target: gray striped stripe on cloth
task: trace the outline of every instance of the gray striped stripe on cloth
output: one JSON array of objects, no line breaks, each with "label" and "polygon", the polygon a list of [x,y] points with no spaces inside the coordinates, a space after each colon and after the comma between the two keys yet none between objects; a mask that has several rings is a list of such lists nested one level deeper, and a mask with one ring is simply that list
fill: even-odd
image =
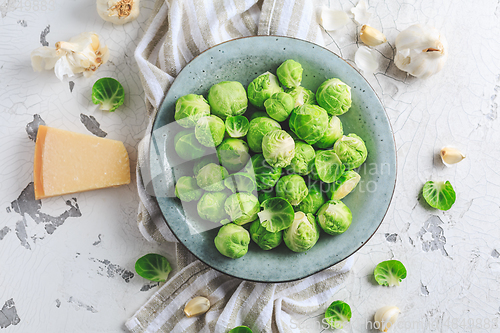
[{"label": "gray striped stripe on cloth", "polygon": [[[151,127],[164,95],[177,75],[188,62],[206,49],[224,41],[244,36],[259,35],[272,35],[293,36],[323,45],[323,37],[317,22],[314,3],[310,0],[160,0],[155,3],[152,16],[148,22],[146,31],[135,52],[145,93],[149,121],[145,136],[138,146],[137,182],[140,201],[137,226],[147,240],[159,242],[176,242],[153,198],[149,194],[147,188],[150,183],[148,156]],[[132,333],[153,332],[226,332],[231,328],[243,324],[250,327],[256,332],[290,332],[290,322],[295,314],[305,314],[325,307],[346,277],[352,263],[352,259],[302,280],[283,284],[264,284],[245,281],[230,277],[214,270],[199,261],[181,245],[176,243],[176,269],[173,276],[125,324]],[[189,299],[200,295],[209,298],[212,305],[211,310],[202,317],[186,318],[183,313],[184,305]]]}]

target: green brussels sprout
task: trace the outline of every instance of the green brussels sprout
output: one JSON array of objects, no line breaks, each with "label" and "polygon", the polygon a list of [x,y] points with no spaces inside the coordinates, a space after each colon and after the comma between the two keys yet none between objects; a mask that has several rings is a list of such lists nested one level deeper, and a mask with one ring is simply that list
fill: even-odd
[{"label": "green brussels sprout", "polygon": [[224,205],[227,198],[228,194],[224,192],[205,192],[197,204],[197,212],[201,218],[215,223],[218,223],[228,217],[224,209]]},{"label": "green brussels sprout", "polygon": [[246,326],[239,326],[230,330],[228,333],[253,333],[251,329]]},{"label": "green brussels sprout", "polygon": [[105,77],[97,80],[94,84],[92,88],[92,102],[97,105],[100,105],[99,109],[105,111],[113,112],[120,106],[124,103],[125,94],[124,89],[120,82],[113,78],[109,77]]},{"label": "green brussels sprout", "polygon": [[280,245],[283,239],[283,232],[279,231],[274,233],[267,231],[261,224],[258,219],[251,224],[250,229],[250,235],[252,240],[263,250],[270,250]]},{"label": "green brussels sprout", "polygon": [[222,141],[224,137],[225,130],[225,126],[223,121],[218,117],[214,115],[210,115],[210,116],[199,119],[195,127],[195,135],[198,141],[203,145],[207,147],[215,147],[219,145]]},{"label": "green brussels sprout", "polygon": [[228,175],[228,171],[223,167],[214,163],[210,163],[205,166],[201,168],[196,176],[196,181],[198,186],[206,191],[216,192],[218,191],[222,191],[225,189],[224,180]]},{"label": "green brussels sprout", "polygon": [[239,138],[244,136],[248,134],[247,133],[249,128],[249,123],[248,119],[244,116],[230,116],[226,118],[225,125],[226,130],[230,137],[235,138]]},{"label": "green brussels sprout", "polygon": [[364,141],[358,136],[354,134],[349,134],[348,136],[344,136],[335,142],[333,149],[338,156],[341,161],[345,164],[346,169],[352,169],[357,168],[363,164],[367,158],[368,153]]},{"label": "green brussels sprout", "polygon": [[203,192],[196,183],[196,179],[192,177],[188,177],[184,176],[179,179],[176,184],[175,189],[175,194],[181,201],[187,202],[199,200]]},{"label": "green brussels sprout", "polygon": [[283,92],[283,88],[281,87],[277,78],[275,75],[269,72],[267,72],[262,74],[253,80],[249,85],[247,90],[248,92],[248,99],[252,105],[260,109],[264,109],[264,102],[270,97],[274,94],[279,92]]},{"label": "green brussels sprout", "polygon": [[249,119],[251,121],[256,118],[263,117],[269,118],[269,116],[266,112],[262,111],[257,111],[253,113],[252,114]]},{"label": "green brussels sprout", "polygon": [[279,66],[277,70],[277,75],[280,82],[284,86],[288,88],[292,88],[300,86],[302,79],[302,75],[303,69],[301,64],[291,59],[288,59]]},{"label": "green brussels sprout", "polygon": [[321,189],[321,185],[319,182],[315,182],[308,187],[308,194],[298,205],[294,207],[295,211],[301,211],[306,214],[315,214],[318,210],[325,202],[325,195]]},{"label": "green brussels sprout", "polygon": [[266,117],[259,117],[254,119],[250,121],[250,125],[249,130],[247,134],[247,140],[249,147],[253,152],[258,153],[262,153],[262,141],[265,134],[273,130],[281,129],[280,124],[274,120],[269,118],[266,113]]},{"label": "green brussels sprout", "polygon": [[390,287],[395,286],[399,286],[401,281],[407,277],[407,271],[405,267],[400,261],[396,260],[387,260],[389,261],[384,261],[378,264],[374,270],[374,275],[375,279],[379,285],[388,286]]},{"label": "green brussels sprout", "polygon": [[320,230],[312,214],[305,214],[299,211],[294,214],[294,219],[292,223],[288,228],[284,230],[283,237],[286,246],[291,250],[295,252],[304,252],[312,248],[318,240],[320,235]]},{"label": "green brussels sprout", "polygon": [[321,150],[316,152],[316,155],[314,161],[314,166],[316,173],[320,180],[326,183],[332,183],[341,177],[345,170],[345,167],[335,152],[331,150]]},{"label": "green brussels sprout", "polygon": [[295,108],[299,107],[305,104],[315,105],[316,103],[316,99],[315,94],[311,91],[301,86],[296,87],[291,89],[287,89],[286,92],[287,93],[293,97],[295,102],[294,107]]},{"label": "green brussels sprout", "polygon": [[257,197],[250,193],[241,192],[230,195],[226,200],[224,206],[225,211],[230,217],[230,218],[235,224],[240,225],[256,220],[258,217],[257,213],[260,211],[260,205]]},{"label": "green brussels sprout", "polygon": [[301,141],[295,141],[295,154],[290,164],[287,168],[288,172],[295,173],[301,175],[307,175],[312,171],[313,163],[315,156],[315,152],[312,146],[305,143]]},{"label": "green brussels sprout", "polygon": [[272,232],[277,232],[283,230],[287,228],[293,223],[294,217],[294,211],[291,204],[286,200],[280,197],[274,197],[268,199],[261,203],[262,212],[257,213],[261,224],[267,231]]},{"label": "green brussels sprout", "polygon": [[179,98],[176,102],[175,107],[175,113],[174,117],[178,124],[186,128],[190,128],[194,127],[201,118],[205,117],[210,115],[210,106],[203,96],[194,94],[189,94]]},{"label": "green brussels sprout", "polygon": [[248,173],[243,172],[240,172],[227,176],[224,181],[224,185],[234,193],[239,192],[252,192],[256,190],[256,186],[255,177]]},{"label": "green brussels sprout", "polygon": [[194,162],[193,171],[194,176],[196,177],[199,171],[202,168],[208,164],[212,163],[219,164],[219,161],[217,156],[215,155],[217,154],[212,154],[200,158]]},{"label": "green brussels sprout", "polygon": [[207,148],[200,144],[196,138],[195,133],[191,131],[186,130],[180,132],[175,135],[174,140],[174,147],[176,152],[182,159],[187,160],[193,160],[201,157],[206,153]]},{"label": "green brussels sprout", "polygon": [[346,303],[342,301],[338,300],[333,302],[332,302],[325,312],[325,319],[331,329],[342,329],[345,323],[349,322],[351,318],[352,314],[350,306]]},{"label": "green brussels sprout", "polygon": [[330,196],[332,200],[341,200],[346,196],[356,187],[360,180],[360,175],[354,171],[350,170],[344,172],[340,178],[336,181],[336,185],[331,192]]},{"label": "green brussels sprout", "polygon": [[220,161],[222,165],[231,171],[238,171],[245,167],[250,158],[248,146],[246,142],[240,139],[230,138],[226,138],[217,148],[217,154]]},{"label": "green brussels sprout", "polygon": [[293,110],[290,116],[289,123],[290,129],[302,140],[311,145],[314,144],[321,139],[326,131],[328,124],[328,114],[324,109],[316,105],[305,104]]},{"label": "green brussels sprout", "polygon": [[456,194],[450,182],[449,181],[443,182],[444,181],[439,182],[429,181],[424,184],[422,193],[425,200],[431,207],[442,210],[449,210],[455,202],[456,198]]},{"label": "green brussels sprout", "polygon": [[336,78],[332,78],[322,83],[316,92],[316,99],[319,105],[325,109],[328,113],[330,115],[334,116],[341,115],[348,111],[351,106],[351,88],[343,82]]},{"label": "green brussels sprout", "polygon": [[263,155],[261,154],[255,154],[251,159],[256,182],[258,190],[266,190],[274,187],[276,183],[279,179],[281,177],[282,169],[281,167],[273,167],[267,163]]},{"label": "green brussels sprout", "polygon": [[344,203],[339,200],[329,200],[318,210],[317,215],[318,221],[322,229],[327,233],[331,235],[335,235],[344,233],[350,226],[352,221],[352,214],[350,210]]},{"label": "green brussels sprout", "polygon": [[248,101],[246,92],[242,84],[236,81],[224,81],[214,85],[209,89],[208,98],[212,113],[224,119],[228,116],[233,116],[242,115],[246,110],[248,106]]},{"label": "green brussels sprout", "polygon": [[273,189],[266,189],[268,190],[263,190],[258,192],[258,197],[259,201],[261,204],[268,199],[276,197],[275,190]]},{"label": "green brussels sprout", "polygon": [[293,174],[284,176],[278,181],[275,188],[277,197],[281,197],[285,199],[294,206],[300,204],[304,198],[308,195],[308,189],[306,184],[304,180],[300,175]]},{"label": "green brussels sprout", "polygon": [[295,101],[294,101],[293,97],[288,94],[284,92],[274,93],[269,99],[267,99],[264,103],[265,108],[268,115],[273,119],[279,122],[285,121],[288,117],[294,108]]},{"label": "green brussels sprout", "polygon": [[149,253],[142,257],[137,260],[135,264],[135,269],[138,274],[142,277],[147,279],[151,281],[160,282],[166,281],[170,272],[173,270],[167,258],[161,255],[153,253]]},{"label": "green brussels sprout", "polygon": [[218,233],[214,240],[215,245],[218,251],[223,255],[233,259],[239,258],[245,255],[248,251],[248,246],[250,242],[250,236],[247,230],[242,227],[232,223],[230,223],[225,225],[220,228]]},{"label": "green brussels sprout", "polygon": [[332,116],[328,122],[328,126],[326,130],[324,135],[313,145],[317,149],[327,149],[332,147],[337,140],[343,136],[343,128],[342,124],[340,120],[337,116]]},{"label": "green brussels sprout", "polygon": [[276,168],[279,167],[285,167],[289,165],[294,156],[295,152],[295,143],[292,137],[286,132],[282,130],[276,130],[266,133],[262,142],[263,155],[269,165]]}]

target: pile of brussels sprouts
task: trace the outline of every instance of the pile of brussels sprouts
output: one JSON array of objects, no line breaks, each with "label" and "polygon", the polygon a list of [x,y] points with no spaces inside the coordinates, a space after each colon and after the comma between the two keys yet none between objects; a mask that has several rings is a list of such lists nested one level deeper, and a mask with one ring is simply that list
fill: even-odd
[{"label": "pile of brussels sprouts", "polygon": [[220,82],[210,88],[207,99],[200,95],[188,94],[178,99],[175,106],[175,121],[185,129],[176,134],[174,139],[175,151],[183,160],[194,160],[193,175],[179,178],[176,183],[176,196],[183,202],[197,201],[197,212],[201,218],[222,225],[215,239],[215,246],[221,254],[231,258],[239,258],[246,254],[251,238],[262,250],[271,250],[284,242],[289,249],[295,252],[303,252],[312,248],[319,239],[321,229],[329,235],[341,234],[348,229],[352,221],[351,211],[341,200],[355,188],[361,177],[355,170],[367,159],[367,150],[364,141],[355,134],[344,135],[342,123],[339,117],[351,108],[351,88],[336,77],[321,84],[315,93],[301,86],[303,67],[297,62],[290,59],[281,64],[277,70],[277,76],[269,72],[263,73],[252,81],[246,91],[241,83],[233,81]]}]

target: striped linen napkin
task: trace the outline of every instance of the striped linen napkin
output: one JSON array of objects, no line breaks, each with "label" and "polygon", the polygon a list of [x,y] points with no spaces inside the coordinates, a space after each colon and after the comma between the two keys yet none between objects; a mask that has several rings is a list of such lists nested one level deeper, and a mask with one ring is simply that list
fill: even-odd
[{"label": "striped linen napkin", "polygon": [[[137,180],[140,202],[138,216],[138,227],[147,240],[159,242],[175,242],[177,271],[125,325],[130,332],[228,332],[231,328],[241,325],[246,325],[256,332],[293,332],[290,328],[294,315],[302,315],[323,309],[332,301],[332,297],[346,278],[352,265],[352,258],[307,278],[294,282],[271,284],[248,282],[228,276],[212,269],[196,259],[185,247],[179,244],[166,224],[155,200],[147,189],[151,187],[148,156],[151,129],[156,115],[165,93],[183,67],[193,58],[211,46],[235,38],[254,35],[272,35],[291,36],[311,41],[320,45],[325,44],[316,17],[314,2],[307,0],[158,0],[155,5],[145,33],[136,50],[135,57],[139,67],[146,98],[149,121],[145,136],[138,146]],[[195,296],[206,296],[212,304],[210,311],[200,317],[186,318],[183,313],[184,305]]]}]

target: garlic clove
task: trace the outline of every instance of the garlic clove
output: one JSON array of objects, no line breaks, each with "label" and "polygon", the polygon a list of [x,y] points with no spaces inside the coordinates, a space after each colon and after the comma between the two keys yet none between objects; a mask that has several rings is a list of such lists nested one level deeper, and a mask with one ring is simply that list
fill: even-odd
[{"label": "garlic clove", "polygon": [[377,58],[375,51],[365,46],[360,46],[358,50],[356,51],[355,56],[355,62],[357,66],[363,73],[368,74],[372,74],[378,69],[378,65]]},{"label": "garlic clove", "polygon": [[443,163],[448,165],[455,164],[463,160],[466,156],[461,152],[457,149],[449,147],[445,147],[441,149],[440,154]]},{"label": "garlic clove", "polygon": [[390,327],[395,324],[398,317],[401,312],[398,307],[392,306],[385,306],[377,310],[374,317],[375,324],[375,328],[376,328],[383,332],[387,332]]},{"label": "garlic clove", "polygon": [[386,42],[387,42],[387,40],[384,34],[378,30],[374,28],[367,25],[363,25],[360,31],[360,37],[361,41],[367,45],[372,47],[377,46]]},{"label": "garlic clove", "polygon": [[139,16],[140,10],[140,0],[97,0],[96,4],[98,15],[104,20],[116,24],[121,25],[129,22],[135,20]]},{"label": "garlic clove", "polygon": [[337,30],[345,26],[350,20],[349,16],[343,11],[339,10],[334,10],[327,8],[323,8],[321,11],[321,24],[325,30],[330,31]]},{"label": "garlic clove", "polygon": [[184,312],[187,317],[192,317],[200,315],[206,313],[210,308],[210,302],[207,298],[199,296],[190,300],[186,305],[184,309]]},{"label": "garlic clove", "polygon": [[367,6],[365,1],[364,0],[360,0],[356,6],[351,9],[351,11],[354,15],[354,19],[358,24],[363,25],[367,24],[372,14],[367,11]]}]

